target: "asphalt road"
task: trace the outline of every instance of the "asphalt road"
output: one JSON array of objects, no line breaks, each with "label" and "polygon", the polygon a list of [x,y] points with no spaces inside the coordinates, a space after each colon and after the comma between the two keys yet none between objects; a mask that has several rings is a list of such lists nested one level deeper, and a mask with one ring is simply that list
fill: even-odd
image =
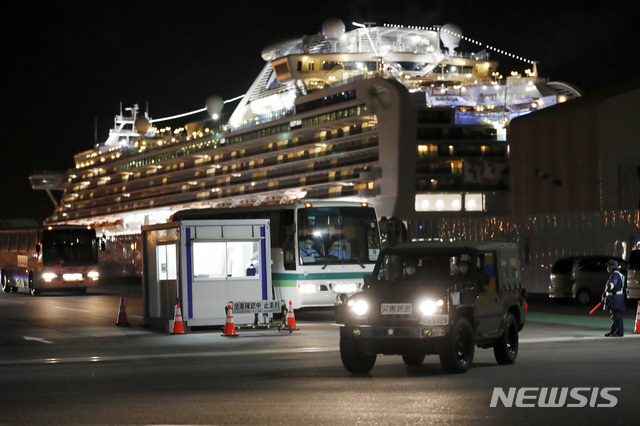
[{"label": "asphalt road", "polygon": [[[350,375],[341,364],[338,347],[338,331],[330,311],[296,311],[299,332],[241,330],[235,338],[222,336],[219,329],[201,329],[182,335],[170,335],[162,331],[141,327],[141,297],[137,286],[120,284],[90,290],[86,296],[59,294],[30,297],[26,293],[10,294],[0,293],[0,424],[393,424],[482,424],[501,425],[524,424],[636,424],[637,416],[640,334],[632,333],[636,307],[630,306],[625,315],[626,337],[616,339],[602,337],[610,320],[603,310],[588,316],[589,307],[553,304],[543,297],[532,297],[529,302],[529,319],[521,334],[520,354],[514,366],[497,366],[491,350],[477,349],[473,367],[463,375],[448,375],[441,369],[437,356],[428,356],[421,367],[407,368],[399,357],[381,356],[370,374],[362,376]],[[125,298],[130,327],[115,326],[120,296]],[[564,405],[554,408],[542,407],[552,392],[556,392],[556,402],[565,391]],[[513,399],[498,399],[492,408],[492,397],[498,392],[513,393]]]}]

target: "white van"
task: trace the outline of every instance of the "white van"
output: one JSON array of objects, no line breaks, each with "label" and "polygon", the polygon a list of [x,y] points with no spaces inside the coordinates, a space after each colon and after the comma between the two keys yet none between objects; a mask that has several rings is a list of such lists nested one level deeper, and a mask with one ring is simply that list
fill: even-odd
[{"label": "white van", "polygon": [[610,274],[607,270],[607,263],[610,259],[618,261],[620,272],[627,277],[627,262],[620,258],[602,255],[595,256],[591,256],[566,257],[557,260],[553,265],[550,276],[549,297],[560,301],[572,299],[576,300],[578,304],[583,305],[589,304],[599,300],[605,285]]},{"label": "white van", "polygon": [[627,281],[627,299],[640,299],[640,249],[636,249],[631,251],[629,261]]}]

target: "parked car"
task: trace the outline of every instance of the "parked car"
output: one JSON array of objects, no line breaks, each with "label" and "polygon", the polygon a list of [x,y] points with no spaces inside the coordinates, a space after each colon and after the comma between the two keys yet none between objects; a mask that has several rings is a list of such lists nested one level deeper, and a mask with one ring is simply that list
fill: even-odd
[{"label": "parked car", "polygon": [[628,262],[620,258],[602,255],[567,257],[556,260],[553,266],[550,275],[549,296],[561,302],[573,299],[579,304],[584,305],[599,301],[604,289],[605,284],[609,276],[607,269],[607,262],[612,259],[618,262],[620,271],[626,278],[628,266]]},{"label": "parked car", "polygon": [[640,299],[640,249],[636,249],[631,251],[628,268],[627,284],[627,288],[626,293],[628,299]]},{"label": "parked car", "polygon": [[365,277],[365,289],[345,300],[337,315],[337,322],[340,326],[340,353],[344,368],[353,373],[366,373],[373,368],[378,354],[400,355],[407,366],[421,366],[426,355],[437,354],[445,371],[451,373],[464,373],[473,361],[475,347],[492,348],[498,364],[514,364],[518,351],[518,334],[524,325],[526,317],[526,291],[523,285],[520,261],[515,244],[486,242],[433,242],[429,243],[409,243],[386,249],[379,256],[372,276]]}]

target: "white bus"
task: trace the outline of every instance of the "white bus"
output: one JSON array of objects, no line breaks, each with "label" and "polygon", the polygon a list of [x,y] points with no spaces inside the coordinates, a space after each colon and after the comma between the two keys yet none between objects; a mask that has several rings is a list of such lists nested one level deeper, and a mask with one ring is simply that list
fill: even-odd
[{"label": "white bus", "polygon": [[[380,236],[375,209],[365,203],[303,200],[285,204],[275,204],[244,207],[185,210],[174,214],[173,220],[236,219],[269,219],[271,232],[271,267],[274,298],[278,300],[291,301],[294,309],[324,307],[335,307],[340,294],[350,295],[362,289],[364,275],[371,273],[380,251]],[[252,267],[259,271],[258,265],[245,265]]]},{"label": "white bus", "polygon": [[24,287],[34,296],[45,290],[73,290],[84,293],[88,287],[96,286],[99,280],[98,261],[99,242],[94,229],[84,226],[54,226],[42,227],[35,224],[31,226],[7,226],[0,228],[0,281],[4,292],[15,292]]}]

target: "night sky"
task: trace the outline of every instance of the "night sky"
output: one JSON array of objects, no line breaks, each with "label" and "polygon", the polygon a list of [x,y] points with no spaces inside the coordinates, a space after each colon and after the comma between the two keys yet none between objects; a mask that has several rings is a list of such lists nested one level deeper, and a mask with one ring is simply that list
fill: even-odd
[{"label": "night sky", "polygon": [[[33,1],[3,2],[0,49],[2,60],[0,182],[0,218],[30,217],[41,221],[53,211],[53,205],[44,191],[32,191],[27,177],[37,170],[65,170],[73,167],[73,155],[104,141],[122,102],[124,107],[137,103],[144,109],[148,105],[151,118],[160,118],[203,108],[207,97],[218,94],[227,100],[245,93],[264,64],[260,51],[271,43],[320,32],[323,21],[333,16],[342,19],[350,31],[352,21],[424,26],[456,23],[467,37],[538,62],[539,74],[554,81],[566,81],[589,93],[637,78],[640,68],[639,2],[633,1],[469,1],[433,0],[411,1],[241,1],[125,1]],[[527,64],[509,61],[495,53],[491,56],[500,62],[502,75],[530,68]],[[205,117],[201,115],[183,119],[193,121]]]}]

